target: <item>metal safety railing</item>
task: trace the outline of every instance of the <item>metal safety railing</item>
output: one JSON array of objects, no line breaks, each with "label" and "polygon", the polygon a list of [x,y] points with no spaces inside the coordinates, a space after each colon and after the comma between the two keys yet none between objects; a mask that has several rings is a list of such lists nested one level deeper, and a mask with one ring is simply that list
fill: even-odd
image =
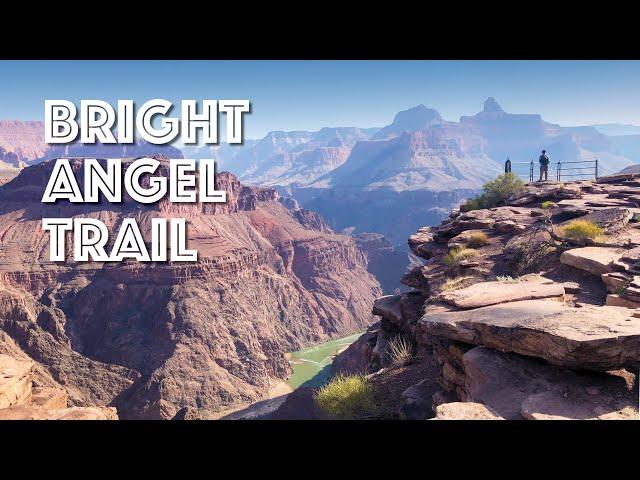
[{"label": "metal safety railing", "polygon": [[[590,161],[579,161],[557,162],[556,167],[556,178],[558,182],[565,178],[586,177],[590,178],[593,176],[597,181],[598,175],[598,159]],[[589,166],[579,167],[573,165],[585,165],[585,164]],[[576,178],[579,180],[585,178]],[[569,168],[565,166],[569,164]],[[572,173],[565,173],[570,172]]]},{"label": "metal safety railing", "polygon": [[[597,180],[598,176],[598,160],[596,157],[594,160],[557,162],[550,164],[547,174],[547,178],[555,178],[559,183],[562,179],[585,180],[593,178]],[[505,172],[511,172],[524,179],[528,179],[529,183],[535,181],[540,169],[539,163],[532,160],[529,162],[512,162],[508,159],[505,165]],[[555,172],[552,171],[555,167]]]}]

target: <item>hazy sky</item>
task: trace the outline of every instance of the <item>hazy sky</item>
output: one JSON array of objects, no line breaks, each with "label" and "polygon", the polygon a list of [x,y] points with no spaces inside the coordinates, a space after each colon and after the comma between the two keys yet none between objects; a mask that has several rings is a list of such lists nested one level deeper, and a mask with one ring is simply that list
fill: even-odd
[{"label": "hazy sky", "polygon": [[312,130],[332,126],[381,127],[391,122],[395,113],[421,103],[437,109],[445,119],[457,121],[460,116],[478,113],[487,97],[494,96],[506,111],[514,113],[541,113],[545,120],[564,125],[607,123],[628,123],[640,125],[640,61],[24,61],[0,61],[0,119],[42,120],[44,99],[102,99],[114,103],[118,99],[132,99],[139,103],[152,98],[165,98],[174,102],[184,99],[250,99],[254,113],[245,120],[246,138],[260,137],[272,130]]}]

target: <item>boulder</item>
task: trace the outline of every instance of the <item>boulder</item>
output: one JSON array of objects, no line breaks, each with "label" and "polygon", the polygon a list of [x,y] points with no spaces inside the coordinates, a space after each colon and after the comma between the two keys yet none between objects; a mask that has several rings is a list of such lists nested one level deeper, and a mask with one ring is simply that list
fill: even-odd
[{"label": "boulder", "polygon": [[628,208],[604,208],[606,209],[597,210],[579,218],[581,220],[585,220],[596,224],[604,230],[608,235],[622,230],[629,222],[633,218],[633,214]]},{"label": "boulder", "polygon": [[484,347],[477,347],[465,353],[463,358],[466,376],[467,401],[482,403],[506,419],[551,419],[555,418],[570,419],[627,418],[638,417],[638,398],[635,390],[623,375],[601,374],[579,374],[569,370],[557,368],[539,360],[522,357],[518,355],[501,353]]},{"label": "boulder", "polygon": [[505,419],[490,408],[480,403],[470,402],[454,402],[438,405],[436,408],[435,420],[503,420]]},{"label": "boulder", "polygon": [[401,395],[402,399],[402,403],[400,411],[400,415],[401,419],[412,420],[423,420],[433,416],[432,403],[432,398],[433,383],[432,379],[425,379],[405,390]]},{"label": "boulder", "polygon": [[520,233],[526,230],[528,226],[517,223],[513,220],[502,220],[496,222],[493,226],[494,230],[499,233],[510,233],[508,234]]},{"label": "boulder", "polygon": [[32,373],[34,366],[34,362],[29,360],[21,360],[8,355],[0,354],[0,409],[25,404],[30,400],[32,391]]},{"label": "boulder", "polygon": [[601,275],[601,279],[606,286],[609,293],[615,293],[628,286],[628,285],[631,280],[628,276],[620,272],[615,272],[611,273],[606,273]]},{"label": "boulder", "polygon": [[565,291],[562,285],[536,275],[528,275],[516,281],[493,281],[478,283],[465,288],[440,293],[439,299],[458,308],[468,309],[509,302],[534,299],[553,298],[560,300],[564,298]]},{"label": "boulder", "polygon": [[590,273],[596,275],[600,275],[613,272],[614,268],[613,263],[619,260],[624,252],[624,249],[603,247],[582,247],[568,250],[562,253],[560,257],[561,263]]},{"label": "boulder", "polygon": [[617,307],[585,305],[579,308],[570,307],[556,301],[542,300],[527,300],[493,305],[470,310],[452,311],[439,306],[430,306],[425,309],[425,314],[418,323],[417,335],[432,335],[475,345],[482,345],[506,352],[512,352],[544,359],[553,364],[573,368],[601,371],[640,364],[640,319],[634,317],[631,310]]},{"label": "boulder", "polygon": [[430,227],[421,227],[415,234],[410,236],[408,240],[408,244],[413,253],[418,256],[427,259],[431,258],[432,254],[427,245],[433,240],[433,234]]},{"label": "boulder", "polygon": [[401,295],[387,295],[377,298],[374,302],[372,313],[382,317],[399,327],[402,323],[402,316],[400,304],[401,302]]},{"label": "boulder", "polygon": [[637,302],[618,294],[608,294],[606,298],[606,306],[622,307],[631,309],[635,309],[640,308],[640,302]]}]

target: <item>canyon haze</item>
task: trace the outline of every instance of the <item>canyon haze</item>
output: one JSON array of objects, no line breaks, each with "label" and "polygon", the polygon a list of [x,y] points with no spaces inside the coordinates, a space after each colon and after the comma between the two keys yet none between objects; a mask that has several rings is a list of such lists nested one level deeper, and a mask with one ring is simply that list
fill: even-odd
[{"label": "canyon haze", "polygon": [[[478,191],[483,184],[503,171],[507,157],[514,162],[536,162],[541,150],[546,149],[553,163],[599,159],[600,174],[611,174],[640,161],[640,135],[637,127],[629,125],[562,126],[545,121],[540,114],[506,113],[495,98],[487,98],[481,112],[470,116],[463,116],[456,122],[443,119],[435,108],[419,105],[398,113],[390,124],[378,129],[352,127],[326,128],[316,131],[271,132],[262,139],[247,141],[243,146],[229,146],[185,151],[186,156],[206,154],[215,158],[247,184],[275,187],[284,195],[294,197],[303,207],[320,213],[334,229],[351,233],[373,232],[382,234],[393,244],[404,248],[405,239],[421,225],[438,223],[455,206]],[[514,168],[520,173],[528,172],[528,166]]]}]

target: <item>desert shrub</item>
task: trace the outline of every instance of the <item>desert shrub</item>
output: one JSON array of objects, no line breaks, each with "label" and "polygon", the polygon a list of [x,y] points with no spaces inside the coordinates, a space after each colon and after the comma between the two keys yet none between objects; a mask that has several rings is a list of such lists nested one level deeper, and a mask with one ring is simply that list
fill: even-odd
[{"label": "desert shrub", "polygon": [[546,201],[541,204],[541,208],[544,209],[551,209],[557,207],[557,204],[551,201]]},{"label": "desert shrub", "polygon": [[329,383],[317,390],[314,394],[314,400],[320,409],[327,415],[332,418],[344,420],[357,419],[373,415],[377,412],[377,408],[374,401],[374,388],[370,381],[364,375],[348,375],[338,374]]},{"label": "desert shrub", "polygon": [[476,277],[470,276],[458,276],[458,277],[447,279],[440,287],[440,291],[442,292],[454,290],[466,287],[472,284],[475,278]]},{"label": "desert shrub", "polygon": [[495,179],[484,184],[483,187],[483,193],[478,196],[468,200],[464,206],[464,210],[467,211],[494,207],[505,204],[507,199],[515,195],[524,191],[524,183],[515,173],[504,173]]},{"label": "desert shrub", "polygon": [[409,364],[415,357],[414,347],[411,341],[402,335],[398,335],[388,342],[386,351],[388,358],[392,365],[400,366]]},{"label": "desert shrub", "polygon": [[574,240],[580,240],[591,239],[593,240],[603,235],[603,230],[595,223],[585,220],[573,220],[567,225],[561,228],[560,232],[563,237]]},{"label": "desert shrub", "polygon": [[478,248],[483,246],[488,243],[488,235],[483,232],[474,232],[469,235],[469,238],[467,242],[467,246],[471,248]]},{"label": "desert shrub", "polygon": [[476,250],[469,248],[456,247],[451,249],[443,259],[444,264],[450,267],[455,267],[463,260],[475,257],[477,254]]}]

